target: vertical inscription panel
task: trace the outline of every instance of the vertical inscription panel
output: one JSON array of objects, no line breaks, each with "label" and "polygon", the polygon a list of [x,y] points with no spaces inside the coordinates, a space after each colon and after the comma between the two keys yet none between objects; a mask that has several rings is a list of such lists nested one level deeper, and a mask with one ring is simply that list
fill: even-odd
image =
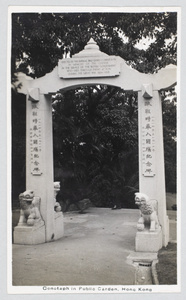
[{"label": "vertical inscription panel", "polygon": [[142,109],[142,174],[147,177],[151,177],[155,175],[155,117],[153,111],[153,99],[149,100],[145,99],[143,100]]},{"label": "vertical inscription panel", "polygon": [[42,133],[41,116],[41,112],[39,108],[39,102],[36,103],[32,102],[31,105],[30,117],[29,134],[30,155],[31,173],[33,175],[41,175],[42,173]]}]

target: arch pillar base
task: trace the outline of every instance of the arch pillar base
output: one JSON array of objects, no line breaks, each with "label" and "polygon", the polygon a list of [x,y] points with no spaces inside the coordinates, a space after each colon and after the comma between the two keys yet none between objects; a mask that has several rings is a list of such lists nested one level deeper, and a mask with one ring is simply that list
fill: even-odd
[{"label": "arch pillar base", "polygon": [[[41,244],[47,242],[46,237],[46,227],[43,221],[41,222],[40,222],[35,226],[20,225],[15,227],[14,230],[14,244],[27,245],[34,245]],[[64,226],[63,213],[59,212],[54,214],[54,229],[53,238],[50,240],[53,241],[58,240],[64,236]]]},{"label": "arch pillar base", "polygon": [[32,227],[24,225],[16,226],[14,230],[14,244],[27,245],[33,245],[45,243],[45,226],[43,221],[36,226],[32,226]]},{"label": "arch pillar base", "polygon": [[158,252],[162,247],[162,229],[160,228],[154,232],[149,232],[149,230],[142,231],[140,232],[138,231],[136,235],[135,242],[135,250],[138,252]]},{"label": "arch pillar base", "polygon": [[64,222],[63,213],[61,212],[57,212],[59,213],[55,213],[54,220],[54,240],[57,240],[63,237],[64,233]]}]

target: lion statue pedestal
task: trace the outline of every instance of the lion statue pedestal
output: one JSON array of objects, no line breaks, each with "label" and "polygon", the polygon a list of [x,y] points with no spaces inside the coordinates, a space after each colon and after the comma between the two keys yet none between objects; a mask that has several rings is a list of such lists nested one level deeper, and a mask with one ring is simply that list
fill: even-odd
[{"label": "lion statue pedestal", "polygon": [[161,227],[159,223],[157,212],[157,201],[155,200],[149,200],[149,198],[146,194],[140,193],[135,193],[135,204],[137,204],[140,210],[140,217],[137,224],[137,230],[135,242],[135,247],[137,252],[155,252],[159,251],[162,247],[162,231]]},{"label": "lion statue pedestal", "polygon": [[20,211],[20,216],[18,225],[15,227],[14,232],[14,243],[17,244],[28,245],[44,243],[45,241],[45,229],[44,222],[42,219],[40,212],[40,198],[34,196],[34,192],[30,190],[28,190],[19,195],[20,205],[21,210]]}]

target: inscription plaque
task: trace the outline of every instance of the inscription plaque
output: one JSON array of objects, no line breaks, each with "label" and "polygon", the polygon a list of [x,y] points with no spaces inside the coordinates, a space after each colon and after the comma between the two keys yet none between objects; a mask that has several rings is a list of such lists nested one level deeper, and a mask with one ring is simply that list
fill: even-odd
[{"label": "inscription plaque", "polygon": [[99,77],[111,77],[118,76],[120,73],[120,64],[117,58],[116,57],[100,58],[90,57],[84,58],[68,58],[60,60],[58,64],[58,73],[60,78],[78,78]]}]

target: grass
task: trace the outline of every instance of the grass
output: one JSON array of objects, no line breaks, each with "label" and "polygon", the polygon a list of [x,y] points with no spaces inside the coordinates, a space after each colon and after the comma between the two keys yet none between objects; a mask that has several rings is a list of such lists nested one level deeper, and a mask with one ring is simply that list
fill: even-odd
[{"label": "grass", "polygon": [[169,243],[167,247],[163,247],[159,252],[158,255],[158,262],[156,266],[157,273],[160,286],[161,285],[176,285],[177,283],[177,244],[175,243]]}]

